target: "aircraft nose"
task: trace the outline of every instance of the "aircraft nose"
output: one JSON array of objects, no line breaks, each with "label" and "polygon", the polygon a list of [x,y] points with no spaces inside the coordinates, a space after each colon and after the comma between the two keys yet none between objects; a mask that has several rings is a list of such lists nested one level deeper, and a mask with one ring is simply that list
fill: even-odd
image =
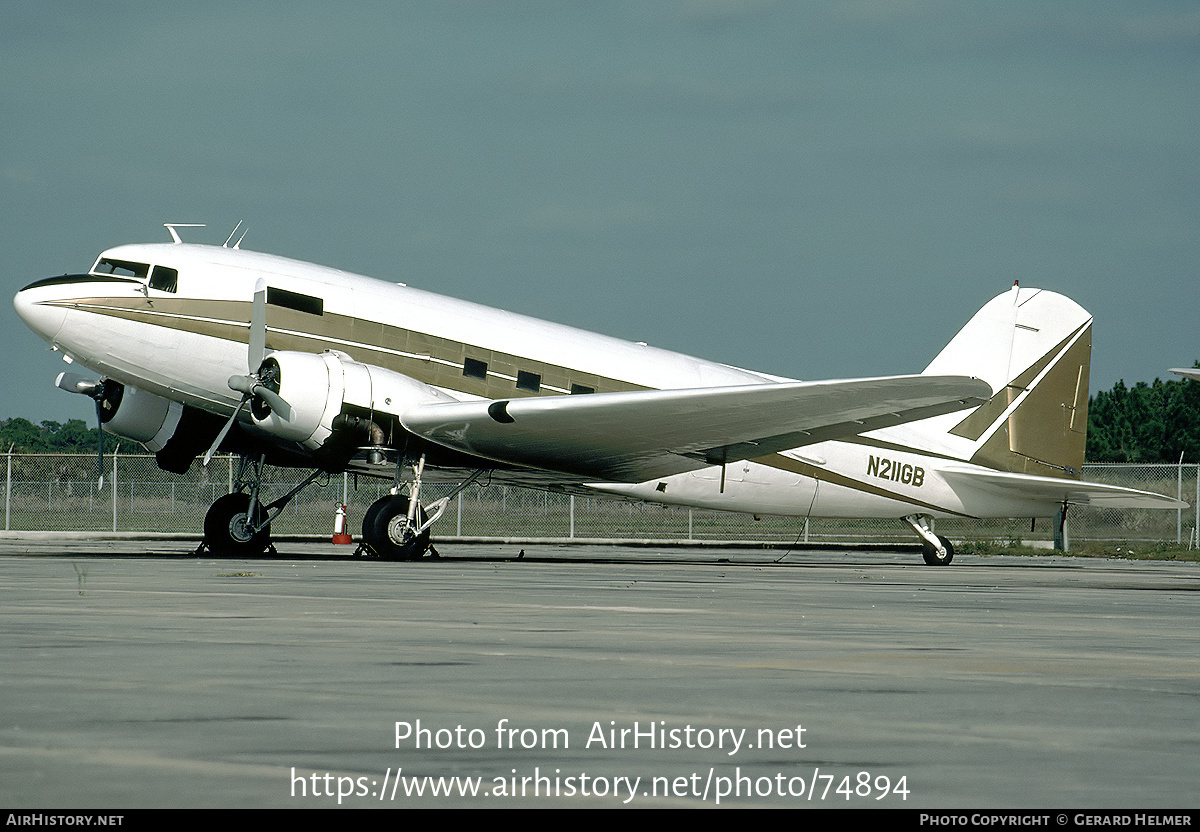
[{"label": "aircraft nose", "polygon": [[14,309],[28,327],[44,339],[52,342],[57,336],[65,320],[66,310],[59,306],[45,302],[52,299],[46,288],[34,284],[18,291],[13,300]]}]

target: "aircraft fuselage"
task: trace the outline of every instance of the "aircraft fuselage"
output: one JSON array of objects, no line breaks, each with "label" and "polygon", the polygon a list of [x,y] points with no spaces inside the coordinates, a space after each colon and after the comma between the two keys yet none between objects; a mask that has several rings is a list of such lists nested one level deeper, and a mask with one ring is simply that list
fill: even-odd
[{"label": "aircraft fuselage", "polygon": [[[192,244],[125,245],[103,252],[90,274],[40,280],[19,291],[14,305],[29,326],[75,362],[120,383],[170,402],[225,418],[239,406],[239,393],[230,387],[230,377],[246,371],[253,291],[258,281],[266,281],[266,350],[312,354],[335,353],[415,380],[459,401],[770,384],[784,379],[502,311],[405,286],[267,254]],[[946,464],[961,470],[979,467],[969,461],[978,438],[956,436],[951,429],[962,417],[952,413],[934,419],[698,469],[640,483],[590,483],[591,488],[622,497],[709,508],[782,515],[899,517],[917,512],[932,516],[1044,516],[1055,503],[1041,493],[1030,495],[968,487],[941,472]]]}]

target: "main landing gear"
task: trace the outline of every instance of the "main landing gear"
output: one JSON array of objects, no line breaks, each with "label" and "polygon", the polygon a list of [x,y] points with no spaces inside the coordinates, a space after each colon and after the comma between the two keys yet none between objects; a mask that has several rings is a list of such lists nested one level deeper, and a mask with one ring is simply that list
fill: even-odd
[{"label": "main landing gear", "polygon": [[946,537],[935,534],[933,530],[933,520],[929,515],[913,514],[903,518],[922,539],[924,562],[930,566],[948,565],[952,562],[954,551],[952,544]]},{"label": "main landing gear", "polygon": [[207,512],[204,521],[204,538],[198,551],[205,549],[219,557],[257,557],[266,551],[275,552],[270,540],[270,522],[261,522],[266,513],[261,503],[256,500],[252,502],[251,495],[244,493],[231,493],[218,498]]},{"label": "main landing gear", "polygon": [[[441,517],[450,501],[482,474],[482,470],[477,471],[449,494],[429,504],[426,510],[419,502],[425,459],[423,454],[414,462],[397,464],[395,483],[390,494],[374,502],[364,515],[362,527],[362,540],[357,553],[375,556],[385,560],[415,560],[424,556],[427,551],[437,555],[430,543],[430,526]],[[408,494],[401,494],[401,471],[406,464],[411,470],[411,480],[408,484]]]},{"label": "main landing gear", "polygon": [[[363,516],[362,541],[356,553],[374,556],[387,560],[416,560],[432,550],[430,542],[430,527],[444,512],[450,500],[482,475],[483,469],[477,471],[448,494],[424,507],[419,502],[425,459],[424,454],[414,462],[399,461],[396,467],[395,482],[390,494],[374,502]],[[197,550],[197,555],[206,552],[219,557],[258,557],[265,553],[276,554],[269,535],[271,522],[294,496],[324,473],[319,469],[282,497],[264,506],[259,499],[265,456],[255,459],[240,458],[234,491],[213,502],[204,519],[204,538]],[[411,479],[407,484],[407,493],[402,493],[404,468],[411,468]]]},{"label": "main landing gear", "polygon": [[210,507],[204,519],[204,538],[197,549],[197,555],[206,552],[218,557],[259,557],[265,553],[276,554],[270,535],[270,524],[293,497],[323,473],[317,469],[297,486],[282,497],[264,506],[259,499],[265,456],[261,456],[256,460],[240,457],[234,491],[217,499]]},{"label": "main landing gear", "polygon": [[385,560],[415,560],[420,558],[431,548],[428,516],[418,503],[401,494],[390,494],[373,503],[364,515],[362,527],[362,542],[359,549],[361,553],[374,555]]}]

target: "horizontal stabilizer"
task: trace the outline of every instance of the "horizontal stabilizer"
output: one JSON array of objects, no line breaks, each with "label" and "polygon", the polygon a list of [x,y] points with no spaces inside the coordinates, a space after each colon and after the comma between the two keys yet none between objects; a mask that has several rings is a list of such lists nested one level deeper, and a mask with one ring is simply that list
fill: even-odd
[{"label": "horizontal stabilizer", "polygon": [[638,391],[422,405],[409,409],[399,418],[406,429],[439,445],[499,462],[572,474],[599,481],[638,482],[856,434],[979,405],[992,394],[983,381],[959,376],[904,376],[836,381],[783,383],[694,389]]},{"label": "horizontal stabilizer", "polygon": [[940,470],[950,485],[963,484],[1004,497],[1073,504],[1116,509],[1177,509],[1188,508],[1189,504],[1161,494],[1113,485],[974,468],[947,467]]}]

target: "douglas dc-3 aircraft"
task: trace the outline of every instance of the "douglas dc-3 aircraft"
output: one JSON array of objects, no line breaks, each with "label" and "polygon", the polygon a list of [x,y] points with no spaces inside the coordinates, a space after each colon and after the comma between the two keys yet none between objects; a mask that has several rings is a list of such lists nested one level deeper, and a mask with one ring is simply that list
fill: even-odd
[{"label": "douglas dc-3 aircraft", "polygon": [[[714,509],[797,516],[904,518],[922,540],[927,564],[950,564],[953,547],[933,530],[933,517],[1052,517],[1073,503],[1174,509],[1184,504],[1155,494],[1079,481],[1087,419],[1091,316],[1065,296],[1019,286],[988,302],[920,375],[816,382],[793,381],[565,327],[383,281],[234,247],[187,244],[169,223],[173,243],[123,245],[103,252],[88,273],[37,280],[16,293],[15,309],[35,332],[99,379],[62,373],[57,386],[92,397],[105,430],[145,445],[165,470],[184,473],[196,458],[227,449],[241,458],[235,491],[214,501],[204,521],[205,543],[214,554],[257,556],[270,546],[270,522],[302,487],[266,506],[257,499],[264,465],[312,468],[306,484],[327,472],[349,471],[394,479],[394,488],[364,514],[362,543],[370,552],[387,559],[419,558],[429,549],[430,527],[456,492],[486,473],[490,481]],[[419,501],[423,483],[458,482],[458,490],[426,506]]]}]

